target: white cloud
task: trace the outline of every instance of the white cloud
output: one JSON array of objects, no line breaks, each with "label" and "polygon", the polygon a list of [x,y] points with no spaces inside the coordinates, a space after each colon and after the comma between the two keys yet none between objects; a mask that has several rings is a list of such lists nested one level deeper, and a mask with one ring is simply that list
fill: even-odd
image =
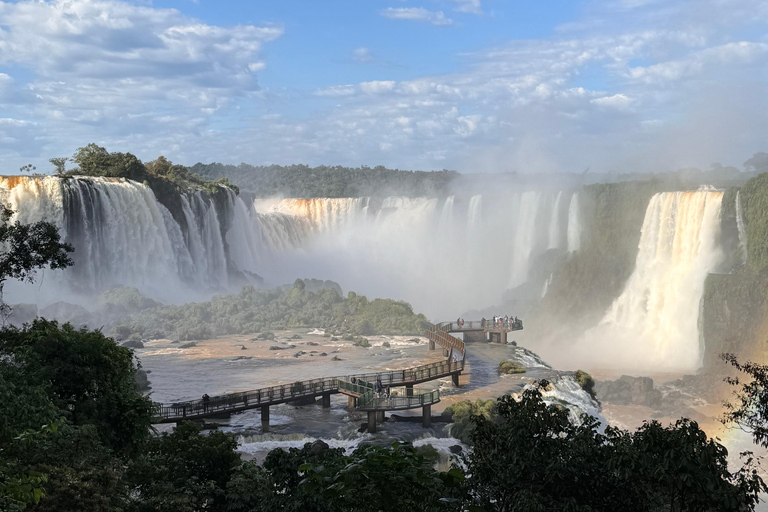
[{"label": "white cloud", "polygon": [[364,47],[354,49],[351,56],[352,60],[363,63],[369,63],[373,62],[377,59],[373,54],[368,48]]},{"label": "white cloud", "polygon": [[450,0],[456,5],[455,10],[459,12],[463,12],[468,13],[475,14],[479,15],[483,13],[481,4],[481,0]]},{"label": "white cloud", "polygon": [[632,103],[632,99],[624,94],[614,94],[614,95],[591,99],[590,103],[601,106],[606,107],[619,109],[623,109],[629,107]]},{"label": "white cloud", "polygon": [[422,8],[388,8],[380,11],[380,15],[386,18],[394,20],[408,20],[429,23],[436,26],[453,26],[457,25],[454,21],[446,17],[442,11],[432,11]]},{"label": "white cloud", "polygon": [[362,91],[368,94],[379,94],[392,91],[394,88],[396,83],[393,81],[373,81],[369,82],[366,82],[359,84]]}]

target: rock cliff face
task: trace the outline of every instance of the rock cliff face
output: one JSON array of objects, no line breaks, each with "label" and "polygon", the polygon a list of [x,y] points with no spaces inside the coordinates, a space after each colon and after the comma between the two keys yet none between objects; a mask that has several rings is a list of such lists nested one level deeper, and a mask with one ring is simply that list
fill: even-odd
[{"label": "rock cliff face", "polygon": [[614,381],[600,381],[596,383],[595,389],[597,397],[600,402],[607,402],[622,405],[640,405],[652,408],[658,408],[661,402],[662,394],[659,390],[654,389],[654,384],[653,379],[646,377],[633,377],[625,375]]},{"label": "rock cliff face", "polygon": [[734,269],[729,273],[709,275],[706,282],[700,317],[700,331],[705,349],[704,364],[709,367],[717,367],[723,365],[718,357],[722,352],[736,353],[740,358],[763,362],[768,361],[768,174],[762,174],[750,180],[739,189],[731,188],[726,192],[723,202],[723,246],[728,256],[729,266]]}]

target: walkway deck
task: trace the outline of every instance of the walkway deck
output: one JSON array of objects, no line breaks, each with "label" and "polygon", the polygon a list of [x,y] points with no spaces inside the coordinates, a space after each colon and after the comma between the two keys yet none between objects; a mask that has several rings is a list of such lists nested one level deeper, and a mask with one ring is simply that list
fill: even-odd
[{"label": "walkway deck", "polygon": [[[400,370],[332,377],[299,381],[287,384],[211,397],[207,400],[181,402],[168,405],[155,403],[154,423],[168,423],[230,414],[261,407],[263,425],[269,425],[269,407],[306,397],[322,397],[323,407],[330,407],[330,395],[340,393],[350,396],[350,406],[369,412],[369,431],[375,432],[376,419],[382,419],[384,411],[423,408],[425,427],[429,424],[428,416],[432,405],[440,401],[439,390],[414,391],[414,385],[451,375],[454,385],[458,386],[458,378],[465,365],[465,347],[463,341],[449,334],[445,326],[435,325],[426,332],[431,350],[438,344],[444,351],[445,361]],[[384,387],[406,387],[406,396],[394,396],[387,399],[377,397],[373,385],[378,379]]]}]

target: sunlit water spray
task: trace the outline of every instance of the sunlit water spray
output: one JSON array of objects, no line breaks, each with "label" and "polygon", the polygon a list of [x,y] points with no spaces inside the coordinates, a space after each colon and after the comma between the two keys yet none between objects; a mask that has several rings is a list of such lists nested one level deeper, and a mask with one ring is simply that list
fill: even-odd
[{"label": "sunlit water spray", "polygon": [[719,245],[720,224],[719,219],[723,193],[715,191],[657,193],[653,196],[647,208],[634,271],[620,296],[613,303],[598,326],[587,332],[577,346],[583,359],[598,367],[629,368],[636,371],[665,369],[694,370],[701,362],[698,325],[699,307],[707,274],[723,261],[723,254]]}]

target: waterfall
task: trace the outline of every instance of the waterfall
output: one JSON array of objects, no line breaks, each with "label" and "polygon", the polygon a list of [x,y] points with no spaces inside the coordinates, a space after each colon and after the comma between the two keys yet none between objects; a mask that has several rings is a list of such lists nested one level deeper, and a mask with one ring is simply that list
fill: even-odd
[{"label": "waterfall", "polygon": [[578,251],[581,243],[581,234],[582,230],[581,215],[578,197],[578,193],[574,192],[571,199],[568,211],[567,238],[567,248],[568,252]]},{"label": "waterfall", "polygon": [[439,223],[441,228],[445,229],[447,227],[451,226],[453,222],[453,208],[455,196],[448,196],[445,201],[441,212],[440,219]]},{"label": "waterfall", "polygon": [[470,198],[468,213],[468,226],[472,229],[478,227],[482,221],[481,213],[482,207],[482,195],[475,195]]},{"label": "waterfall", "polygon": [[646,210],[635,268],[622,293],[614,302],[598,327],[587,334],[589,340],[597,343],[595,353],[611,358],[613,363],[622,362],[634,367],[693,369],[700,363],[698,326],[699,306],[707,274],[722,261],[723,255],[719,245],[720,226],[719,217],[723,193],[714,191],[659,193],[653,196]]},{"label": "waterfall", "polygon": [[746,263],[748,258],[748,241],[743,218],[743,213],[740,198],[740,191],[737,191],[735,200],[736,212],[736,218],[739,240],[739,248],[742,254],[743,262]]},{"label": "waterfall", "polygon": [[559,191],[556,197],[552,211],[549,228],[549,238],[548,249],[559,248],[560,246],[560,226],[559,222],[561,198],[562,198],[563,192]]},{"label": "waterfall", "polygon": [[263,282],[267,287],[292,282],[299,276],[336,280],[345,288],[374,296],[400,298],[412,302],[415,309],[438,315],[494,302],[509,287],[527,282],[537,257],[553,245],[562,247],[565,242],[565,203],[570,194],[531,190],[438,198],[418,197],[279,199],[257,199],[222,188],[212,195],[202,191],[188,191],[160,202],[148,186],[127,180],[105,178],[11,177],[0,180],[0,198],[18,211],[17,218],[23,222],[48,220],[58,225],[64,239],[75,246],[75,266],[45,278],[43,286],[28,287],[24,299],[43,303],[67,299],[77,291],[85,300],[115,285],[134,286],[146,295],[165,301],[204,300],[214,293],[235,292],[242,284]]},{"label": "waterfall", "polygon": [[536,191],[527,191],[522,194],[519,213],[517,219],[516,235],[514,241],[511,274],[509,287],[513,288],[525,282],[528,277],[531,256],[537,241],[537,219],[540,203],[541,193]]}]

